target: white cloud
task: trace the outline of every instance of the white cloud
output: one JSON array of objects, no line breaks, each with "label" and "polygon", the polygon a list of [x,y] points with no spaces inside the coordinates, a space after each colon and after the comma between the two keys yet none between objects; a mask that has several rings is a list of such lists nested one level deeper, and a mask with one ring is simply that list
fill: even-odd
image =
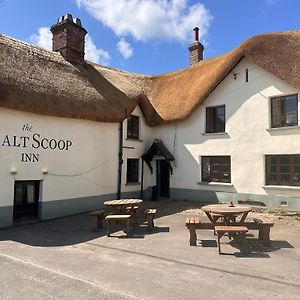
[{"label": "white cloud", "polygon": [[38,33],[36,34],[31,35],[30,40],[32,43],[40,47],[50,50],[52,49],[52,34],[49,28],[47,27],[41,27],[38,29]]},{"label": "white cloud", "polygon": [[[85,57],[86,59],[98,64],[107,65],[109,64],[111,58],[108,52],[101,49],[97,48],[92,39],[89,35],[87,35],[85,41]],[[30,40],[32,43],[45,49],[50,50],[52,49],[52,34],[49,27],[42,27],[38,29],[38,33],[36,34],[31,35]]]},{"label": "white cloud", "polygon": [[122,55],[124,59],[127,59],[133,55],[133,50],[130,44],[123,38],[121,38],[121,39],[117,44],[117,48],[121,55]]},{"label": "white cloud", "polygon": [[86,54],[85,57],[86,59],[96,63],[99,64],[105,65],[109,65],[110,60],[111,58],[108,52],[103,50],[104,49],[98,49],[94,43],[92,39],[88,34],[86,37],[85,50]]},{"label": "white cloud", "polygon": [[200,29],[200,38],[206,35],[213,17],[203,4],[199,3],[190,6],[188,0],[113,0],[76,0],[78,6],[83,7],[94,17],[106,26],[112,29],[117,36],[126,36],[131,35],[137,40],[145,41],[152,39],[185,41],[191,39],[193,34],[192,29],[197,25]]}]

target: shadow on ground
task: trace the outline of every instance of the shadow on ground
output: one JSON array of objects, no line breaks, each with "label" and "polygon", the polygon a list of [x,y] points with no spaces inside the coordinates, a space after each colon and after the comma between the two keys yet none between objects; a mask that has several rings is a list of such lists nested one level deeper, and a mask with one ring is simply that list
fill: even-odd
[{"label": "shadow on ground", "polygon": [[[237,257],[244,258],[270,258],[270,257],[269,253],[282,249],[289,249],[294,248],[289,242],[282,240],[272,240],[270,246],[268,246],[264,245],[262,241],[257,238],[253,237],[253,235],[249,234],[245,242],[245,252],[241,252],[241,248],[239,243],[235,240],[231,240],[227,243],[234,249],[238,249],[238,252],[234,251],[233,253],[226,253],[228,252],[222,250],[222,255],[233,255]],[[221,249],[222,249],[224,245],[224,241],[222,242],[221,243]],[[201,246],[205,247],[205,243],[203,246],[203,241]],[[217,244],[216,242],[216,246],[217,248]]]},{"label": "shadow on ground", "polygon": [[[77,244],[91,241],[100,237],[106,236],[106,227],[102,228],[95,232],[91,230],[90,217],[88,213],[52,220],[39,222],[32,224],[24,224],[21,226],[16,226],[0,231],[0,241],[10,240],[33,246],[46,247],[64,246]],[[157,208],[156,219],[171,215],[175,215],[190,209],[198,209],[203,203],[188,201],[163,200],[161,201],[145,201],[140,208],[141,212],[146,208]],[[120,238],[121,239],[142,239],[147,235],[154,235],[160,233],[168,234],[169,230],[169,226],[156,226],[155,228],[149,229],[143,220],[139,220],[138,224],[132,224],[128,235],[124,233],[122,225],[116,225],[111,235],[112,239]],[[256,257],[268,257],[268,252],[272,252],[284,248],[294,248],[286,241],[272,241],[271,246],[266,247],[256,238],[250,233],[246,240],[249,245],[250,253],[245,255]],[[216,240],[203,240],[200,244],[203,247],[217,247]],[[179,222],[175,216],[168,225],[173,225],[178,226]],[[233,240],[228,243],[233,247],[239,248]],[[245,256],[237,253],[237,256]],[[188,239],[188,230],[186,233]],[[181,226],[184,227],[184,222]]]},{"label": "shadow on ground", "polygon": [[[271,241],[271,245],[269,246],[264,245],[262,241],[255,237],[250,233],[247,237],[245,245],[246,251],[245,253],[241,253],[241,249],[239,244],[234,240],[227,241],[221,240],[221,250],[224,246],[226,251],[222,250],[222,255],[233,255],[237,257],[270,258],[268,253],[276,251],[282,249],[289,249],[294,248],[289,242],[282,240],[275,240]],[[217,240],[207,240],[203,239],[197,242],[197,246],[205,248],[218,248]],[[230,246],[230,250],[228,252],[228,245]]]},{"label": "shadow on ground", "polygon": [[[45,221],[41,221],[34,223],[30,223],[19,225],[6,229],[0,231],[0,240],[11,240],[32,246],[47,247],[72,245],[89,241],[106,235],[106,226],[105,226],[94,233],[91,229],[90,218],[88,213],[85,213],[58,219]],[[200,204],[198,203],[186,201],[175,201],[166,200],[162,201],[144,201],[143,205],[140,208],[142,212],[145,208],[157,208],[156,218],[157,218],[178,213],[190,208],[199,208]],[[147,235],[151,235],[163,232],[167,233],[169,231],[169,227],[156,227],[152,229],[148,229],[143,220],[139,220],[139,225],[133,224],[131,226],[130,233],[127,235],[121,232],[122,227],[117,225],[112,233],[112,238],[143,238]]]}]

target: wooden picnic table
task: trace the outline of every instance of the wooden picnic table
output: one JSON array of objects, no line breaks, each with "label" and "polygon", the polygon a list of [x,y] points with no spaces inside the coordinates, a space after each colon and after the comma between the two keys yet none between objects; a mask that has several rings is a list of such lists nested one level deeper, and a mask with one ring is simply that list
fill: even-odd
[{"label": "wooden picnic table", "polygon": [[[237,223],[235,222],[243,223],[245,220],[248,214],[252,209],[250,206],[246,206],[234,205],[227,203],[223,204],[215,204],[203,206],[202,209],[206,214],[209,219],[212,223],[216,223],[216,222],[219,218],[223,218],[226,225],[230,225],[230,223]],[[241,215],[241,217],[237,222],[236,218]]]},{"label": "wooden picnic table", "polygon": [[104,202],[104,205],[112,207],[113,209],[114,210],[120,214],[127,214],[133,212],[134,208],[139,206],[142,204],[143,200],[139,199],[121,199],[119,200],[112,200]]}]

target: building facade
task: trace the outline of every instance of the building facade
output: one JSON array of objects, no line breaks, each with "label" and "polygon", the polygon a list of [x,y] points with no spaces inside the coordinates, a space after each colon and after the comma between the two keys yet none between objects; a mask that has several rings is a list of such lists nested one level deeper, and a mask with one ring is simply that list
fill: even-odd
[{"label": "building facade", "polygon": [[153,194],[153,185],[158,197],[167,197],[173,199],[189,199],[203,202],[234,201],[245,200],[273,207],[300,208],[300,158],[299,93],[300,31],[270,34],[252,38],[233,51],[213,59],[203,60],[203,46],[198,40],[197,28],[195,28],[195,40],[191,45],[191,66],[184,70],[159,76],[142,76],[96,65],[84,60],[84,36],[86,32],[79,21],[66,14],[51,28],[55,38],[52,52],[0,35],[0,138],[1,164],[0,227],[5,227],[17,222],[33,218],[48,219],[84,212],[101,207],[105,200],[119,198],[139,197],[150,198]]}]

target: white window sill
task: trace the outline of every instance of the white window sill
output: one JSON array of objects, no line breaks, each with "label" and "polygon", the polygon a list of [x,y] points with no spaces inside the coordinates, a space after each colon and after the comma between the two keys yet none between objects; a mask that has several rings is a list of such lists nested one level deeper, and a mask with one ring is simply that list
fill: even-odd
[{"label": "white window sill", "polygon": [[228,133],[226,132],[217,132],[213,133],[202,133],[203,136],[217,136],[224,135],[228,135]]},{"label": "white window sill", "polygon": [[289,126],[281,127],[271,128],[265,129],[270,132],[275,131],[287,130],[298,129],[300,128],[300,126],[296,125],[298,126]]},{"label": "white window sill", "polygon": [[207,186],[220,186],[229,187],[233,187],[233,184],[231,183],[215,182],[198,182],[198,185]]},{"label": "white window sill", "polygon": [[300,186],[292,186],[276,185],[263,185],[262,188],[267,189],[283,190],[300,190]]},{"label": "white window sill", "polygon": [[139,142],[143,142],[143,140],[131,138],[126,138],[127,141],[132,141]]}]

